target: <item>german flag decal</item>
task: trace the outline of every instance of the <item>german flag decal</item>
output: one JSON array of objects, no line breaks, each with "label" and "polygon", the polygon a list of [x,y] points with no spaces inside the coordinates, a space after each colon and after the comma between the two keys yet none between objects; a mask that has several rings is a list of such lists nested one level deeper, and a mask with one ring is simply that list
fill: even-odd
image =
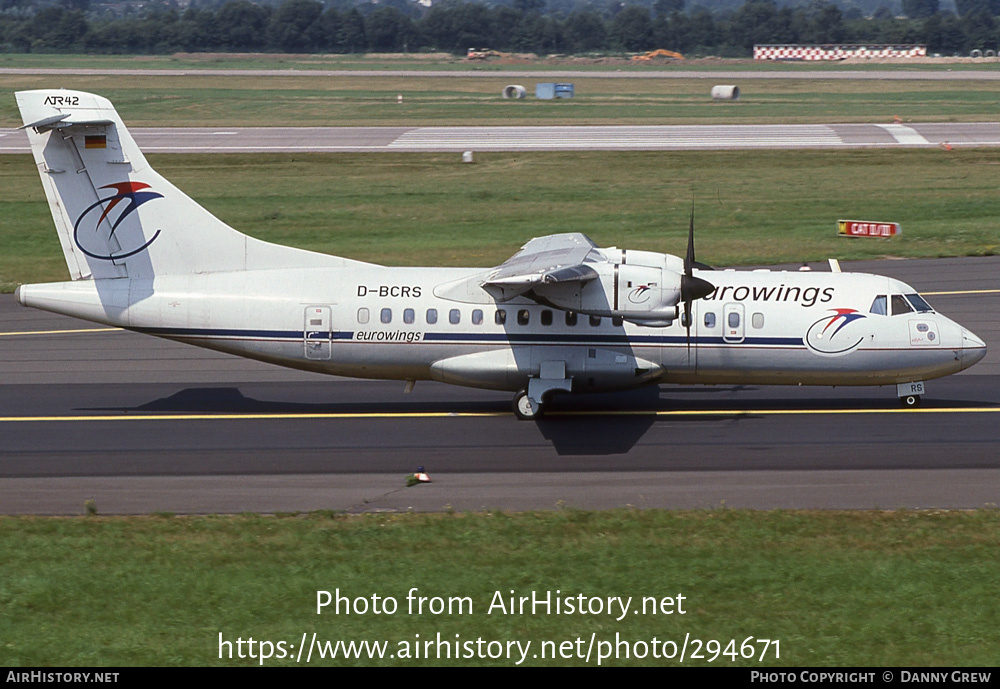
[{"label": "german flag decal", "polygon": [[85,135],[85,149],[103,149],[107,147],[106,139],[106,135]]}]

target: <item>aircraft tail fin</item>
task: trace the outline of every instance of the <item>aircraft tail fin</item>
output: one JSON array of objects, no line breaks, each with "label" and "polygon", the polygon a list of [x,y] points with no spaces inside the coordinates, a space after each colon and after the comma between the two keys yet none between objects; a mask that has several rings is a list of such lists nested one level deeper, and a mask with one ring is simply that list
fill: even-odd
[{"label": "aircraft tail fin", "polygon": [[282,267],[335,265],[345,259],[262,242],[235,231],[199,205],[152,169],[110,101],[94,94],[68,90],[37,90],[16,92],[16,98],[72,279],[151,278],[157,275],[200,273]]}]

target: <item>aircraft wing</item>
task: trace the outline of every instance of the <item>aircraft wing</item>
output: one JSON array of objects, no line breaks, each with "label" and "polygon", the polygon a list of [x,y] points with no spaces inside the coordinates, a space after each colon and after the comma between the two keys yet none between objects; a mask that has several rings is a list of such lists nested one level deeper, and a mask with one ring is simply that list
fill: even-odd
[{"label": "aircraft wing", "polygon": [[604,260],[593,240],[581,233],[566,233],[533,239],[524,245],[519,252],[489,273],[481,287],[499,301],[507,301],[541,285],[571,282],[585,283],[598,278],[598,273],[584,262],[590,256],[591,262]]}]

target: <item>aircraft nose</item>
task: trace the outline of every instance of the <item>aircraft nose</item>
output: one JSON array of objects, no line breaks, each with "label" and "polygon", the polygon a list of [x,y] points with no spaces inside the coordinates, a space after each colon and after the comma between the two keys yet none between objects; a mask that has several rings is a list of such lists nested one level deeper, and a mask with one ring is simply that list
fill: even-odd
[{"label": "aircraft nose", "polygon": [[961,361],[963,369],[969,368],[984,358],[987,352],[987,347],[984,341],[976,335],[963,327],[962,332],[962,338]]}]

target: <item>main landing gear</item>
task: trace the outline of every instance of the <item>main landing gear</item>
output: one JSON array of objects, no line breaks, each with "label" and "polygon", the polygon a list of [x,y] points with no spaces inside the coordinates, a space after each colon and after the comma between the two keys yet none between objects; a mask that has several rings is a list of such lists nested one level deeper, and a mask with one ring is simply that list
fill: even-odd
[{"label": "main landing gear", "polygon": [[526,390],[522,390],[517,393],[513,399],[512,406],[515,416],[520,420],[535,420],[541,417],[544,411],[544,404],[531,400]]},{"label": "main landing gear", "polygon": [[562,361],[543,361],[540,366],[539,375],[529,377],[527,381],[527,388],[519,391],[514,397],[512,406],[515,416],[520,420],[537,420],[542,416],[546,403],[552,394],[559,391],[568,392],[572,391],[572,378],[566,376],[566,364]]}]

